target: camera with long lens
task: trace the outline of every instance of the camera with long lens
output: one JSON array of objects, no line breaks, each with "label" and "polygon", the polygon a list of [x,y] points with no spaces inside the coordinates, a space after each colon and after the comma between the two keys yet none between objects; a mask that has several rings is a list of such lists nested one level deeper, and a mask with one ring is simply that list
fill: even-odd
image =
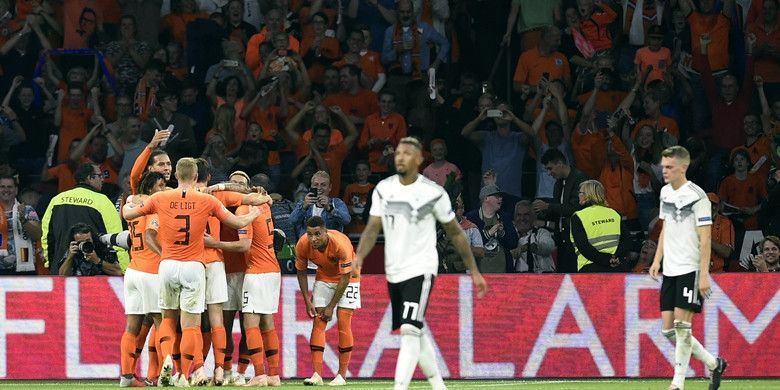
[{"label": "camera with long lens", "polygon": [[78,248],[82,253],[87,254],[93,253],[95,249],[94,243],[90,241],[79,241],[78,244]]},{"label": "camera with long lens", "polygon": [[128,250],[131,246],[131,237],[128,231],[124,231],[117,233],[109,233],[100,235],[99,239],[101,243],[105,244],[107,246],[115,246]]}]

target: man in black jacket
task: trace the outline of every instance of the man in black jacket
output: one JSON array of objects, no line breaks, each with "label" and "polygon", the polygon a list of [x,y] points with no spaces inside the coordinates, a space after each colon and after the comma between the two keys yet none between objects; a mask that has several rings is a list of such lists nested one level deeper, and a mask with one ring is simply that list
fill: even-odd
[{"label": "man in black jacket", "polygon": [[580,184],[589,179],[584,173],[571,166],[562,152],[557,149],[549,149],[543,155],[541,161],[547,171],[556,181],[554,188],[554,203],[537,199],[532,204],[534,210],[541,219],[553,222],[557,224],[556,244],[558,249],[558,271],[564,273],[572,273],[577,272],[577,264],[574,247],[570,239],[570,217],[583,207],[579,204],[578,195]]}]

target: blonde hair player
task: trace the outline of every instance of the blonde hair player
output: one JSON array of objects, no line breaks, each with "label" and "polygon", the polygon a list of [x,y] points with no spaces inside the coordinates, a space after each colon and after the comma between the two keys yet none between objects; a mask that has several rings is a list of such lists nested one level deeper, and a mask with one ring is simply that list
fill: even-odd
[{"label": "blonde hair player", "polygon": [[669,390],[683,390],[691,355],[704,363],[711,372],[710,389],[718,389],[727,364],[725,359],[713,357],[692,334],[691,325],[693,315],[701,311],[702,301],[710,296],[711,290],[709,277],[712,215],[710,202],[705,192],[697,185],[687,180],[686,172],[690,162],[690,153],[682,146],[674,146],[663,150],[661,162],[663,179],[667,184],[661,189],[659,218],[664,221],[653,263],[649,270],[651,277],[656,280],[663,261],[663,279],[660,294],[660,305],[662,320],[662,334],[675,344],[675,361],[674,376]]}]

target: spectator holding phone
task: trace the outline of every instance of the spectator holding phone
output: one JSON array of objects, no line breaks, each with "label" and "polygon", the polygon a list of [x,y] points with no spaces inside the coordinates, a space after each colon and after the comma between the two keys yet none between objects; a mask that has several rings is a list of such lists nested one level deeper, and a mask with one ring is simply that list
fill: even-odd
[{"label": "spectator holding phone", "polygon": [[350,223],[351,219],[347,206],[339,197],[330,197],[331,187],[330,175],[324,171],[316,171],[311,179],[311,186],[309,191],[303,199],[297,202],[290,216],[290,220],[295,227],[297,236],[296,239],[300,238],[305,232],[305,221],[314,216],[322,217],[325,222],[325,228],[336,230],[343,232],[346,225]]}]

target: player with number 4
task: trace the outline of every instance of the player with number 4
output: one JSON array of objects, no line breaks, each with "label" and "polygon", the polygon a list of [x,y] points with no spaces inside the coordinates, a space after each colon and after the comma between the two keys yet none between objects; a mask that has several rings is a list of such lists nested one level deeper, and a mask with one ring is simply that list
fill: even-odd
[{"label": "player with number 4", "polygon": [[669,390],[683,390],[691,355],[704,363],[711,372],[710,390],[718,389],[727,364],[726,360],[712,356],[692,334],[691,325],[694,313],[701,312],[703,300],[708,298],[712,292],[709,277],[712,215],[710,202],[706,194],[700,187],[686,179],[686,172],[690,162],[690,153],[682,146],[674,146],[663,150],[661,162],[663,178],[666,184],[661,190],[659,218],[664,221],[653,263],[649,270],[651,277],[656,280],[663,260],[663,279],[660,294],[660,305],[662,320],[662,334],[675,344],[674,376]]},{"label": "player with number 4", "polygon": [[[313,216],[306,221],[306,234],[301,237],[296,246],[296,258],[295,265],[299,284],[308,315],[314,319],[310,342],[312,356],[313,376],[304,380],[305,385],[324,385],[322,375],[326,325],[332,319],[336,307],[337,323],[339,334],[339,369],[337,375],[328,385],[333,386],[347,385],[345,379],[353,345],[351,322],[353,311],[361,306],[358,274],[351,278],[354,251],[350,238],[336,230],[326,229],[324,220],[318,216]],[[308,261],[312,261],[317,267],[314,286],[309,295],[307,271]]]},{"label": "player with number 4", "polygon": [[158,238],[162,253],[158,272],[160,285],[160,308],[162,312],[162,320],[159,333],[161,354],[164,358],[158,383],[163,386],[173,385],[173,344],[176,337],[176,322],[180,317],[182,332],[181,344],[182,362],[182,371],[175,381],[177,386],[188,386],[189,368],[194,368],[193,378],[204,378],[203,367],[192,367],[193,359],[202,348],[203,342],[200,329],[201,314],[205,309],[205,291],[204,240],[208,217],[214,216],[227,225],[235,229],[243,228],[252,222],[259,214],[258,208],[252,207],[249,213],[238,217],[229,211],[213,196],[196,191],[197,175],[197,162],[191,158],[180,158],[176,166],[177,188],[155,193],[138,206],[130,202],[123,207],[123,215],[129,220],[157,212],[159,223]]}]

